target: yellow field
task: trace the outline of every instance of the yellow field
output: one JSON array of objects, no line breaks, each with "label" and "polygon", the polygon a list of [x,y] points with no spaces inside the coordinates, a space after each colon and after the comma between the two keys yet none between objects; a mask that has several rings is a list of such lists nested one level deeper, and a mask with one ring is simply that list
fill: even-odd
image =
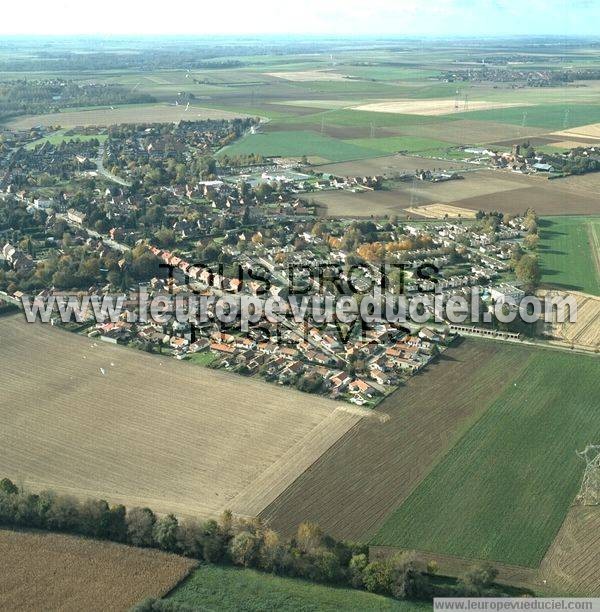
[{"label": "yellow field", "polygon": [[113,543],[94,541],[67,535],[48,533],[29,533],[0,530],[0,557],[2,561],[2,571],[0,575],[0,609],[14,612],[27,610],[94,611],[124,611],[148,597],[162,597],[178,584],[198,564],[193,560],[153,550],[141,549]]},{"label": "yellow field", "polygon": [[161,104],[153,105],[132,105],[112,108],[105,108],[93,110],[76,110],[57,113],[20,117],[9,122],[8,126],[14,129],[29,129],[38,125],[49,126],[60,126],[66,128],[81,126],[106,126],[127,123],[162,123],[175,122],[183,120],[189,121],[211,119],[232,119],[238,117],[243,117],[247,115],[227,111],[190,106],[186,112],[184,104],[178,106]]},{"label": "yellow field", "polygon": [[[450,114],[458,111],[463,113],[465,110],[463,101],[459,102],[459,108],[455,109],[455,103],[454,99],[426,99],[422,100],[404,99],[393,99],[352,107],[356,110],[375,112],[426,115],[432,116]],[[472,111],[505,108],[528,105],[521,103],[510,103],[469,100],[468,105],[468,110]]]},{"label": "yellow field", "polygon": [[314,81],[339,81],[346,80],[347,76],[340,73],[332,72],[321,70],[311,70],[307,71],[274,72],[264,73],[267,75],[286,80],[299,82]]},{"label": "yellow field", "polygon": [[[239,514],[254,514],[257,498],[266,506],[361,417],[343,411],[336,402],[226,373],[91,340],[43,324],[25,324],[20,316],[0,318],[0,474],[36,490],[48,488],[82,497],[93,496],[130,505],[149,506],[156,511],[203,517],[214,516],[233,505]],[[265,479],[261,476],[271,468],[278,478]],[[250,512],[242,501],[252,498]]]},{"label": "yellow field", "polygon": [[576,127],[565,130],[555,132],[551,135],[570,137],[588,138],[592,141],[600,140],[600,123],[595,123]]},{"label": "yellow field", "polygon": [[600,508],[596,507],[575,506],[571,508],[556,538],[542,562],[539,570],[540,582],[544,581],[545,587],[556,593],[593,597],[600,597],[600,583],[598,579],[598,567],[600,563]]},{"label": "yellow field", "polygon": [[409,213],[418,215],[422,217],[435,219],[452,218],[476,218],[476,211],[446,204],[432,204],[404,209]]},{"label": "yellow field", "polygon": [[544,296],[548,295],[565,297],[569,295],[574,297],[577,303],[577,321],[573,323],[568,322],[560,323],[546,323],[546,332],[556,338],[551,343],[571,345],[581,349],[592,350],[600,349],[600,297],[573,291],[568,292],[552,291],[539,291],[540,295]]},{"label": "yellow field", "polygon": [[591,139],[586,142],[583,141],[567,140],[564,141],[554,142],[548,143],[548,147],[549,146],[559,149],[570,149],[585,146],[593,146],[595,143]]}]

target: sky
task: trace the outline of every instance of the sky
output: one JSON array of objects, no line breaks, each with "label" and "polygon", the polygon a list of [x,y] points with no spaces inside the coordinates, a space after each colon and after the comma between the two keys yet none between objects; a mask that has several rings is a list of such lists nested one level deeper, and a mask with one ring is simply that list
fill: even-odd
[{"label": "sky", "polygon": [[243,35],[276,34],[393,35],[470,36],[541,35],[547,34],[572,36],[597,34],[600,21],[600,0],[295,0],[228,0],[221,2],[206,0],[144,0],[101,0],[97,2],[66,0],[3,1],[0,35],[119,35],[184,34],[188,35],[231,34]]}]

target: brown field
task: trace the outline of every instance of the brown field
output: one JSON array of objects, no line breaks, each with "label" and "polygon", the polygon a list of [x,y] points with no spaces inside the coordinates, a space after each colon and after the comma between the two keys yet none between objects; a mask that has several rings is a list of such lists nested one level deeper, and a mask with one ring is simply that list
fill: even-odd
[{"label": "brown field", "polygon": [[450,203],[455,206],[473,210],[470,206],[463,206],[461,200],[468,198],[473,198],[518,190],[527,185],[522,176],[501,172],[481,170],[465,173],[463,179],[440,182],[415,181],[414,183],[405,183],[397,189],[404,191],[408,191],[432,203]]},{"label": "brown field", "polygon": [[[325,208],[327,216],[336,217],[357,216],[383,216],[393,214],[401,216],[406,216],[404,210],[411,205],[411,199],[409,194],[396,191],[365,191],[354,193],[347,191],[336,190],[338,191],[327,191],[311,194],[311,198]],[[422,199],[413,199],[412,203],[421,203]]]},{"label": "brown field", "polygon": [[433,219],[454,218],[475,218],[476,212],[472,210],[458,207],[446,204],[433,204],[417,207],[406,208],[406,212],[418,215],[422,217]]},{"label": "brown field", "polygon": [[8,127],[15,129],[29,129],[38,125],[49,126],[73,127],[80,126],[107,126],[128,123],[166,123],[184,120],[188,121],[210,119],[230,119],[247,116],[240,113],[190,106],[187,112],[184,105],[177,106],[161,104],[153,105],[134,105],[111,108],[104,108],[93,110],[74,110],[57,113],[20,117],[7,123]]},{"label": "brown field", "polygon": [[554,592],[590,597],[600,597],[600,582],[598,578],[598,568],[600,564],[600,507],[575,506],[571,508],[556,538],[541,563],[539,574],[541,579],[546,581],[546,587]]},{"label": "brown field", "polygon": [[467,429],[485,410],[487,405],[506,383],[497,374],[507,368],[518,368],[531,354],[522,348],[505,346],[500,352],[495,344],[464,340],[462,344],[447,351],[438,363],[428,367],[427,373],[415,377],[379,405],[377,409],[390,417],[384,423],[364,418],[325,453],[282,494],[260,514],[278,530],[290,535],[301,521],[314,520],[327,532],[337,537],[364,541],[377,530],[389,514],[406,498]]},{"label": "brown field", "polygon": [[397,174],[406,173],[411,173],[418,169],[431,169],[450,170],[473,169],[472,165],[460,162],[440,160],[415,156],[397,155],[386,156],[362,160],[327,164],[314,168],[318,171],[343,176],[381,175],[390,177]]},{"label": "brown field", "polygon": [[[561,179],[549,181],[539,177],[521,177],[528,179],[529,185],[522,188],[472,197],[466,196],[463,200],[458,200],[454,203],[461,207],[488,212],[496,210],[511,214],[521,214],[529,207],[534,208],[539,215],[547,215],[600,214],[600,201],[590,193],[580,190],[576,186],[571,187]],[[573,178],[581,178],[585,180],[586,176]]]},{"label": "brown field", "polygon": [[[420,100],[408,99],[395,99],[365,104],[353,107],[355,110],[388,113],[411,114],[433,116],[450,114],[457,112],[454,99],[424,99]],[[527,105],[520,103],[510,103],[469,100],[469,111],[507,108],[511,107]],[[458,111],[464,112],[464,103],[461,101]]]},{"label": "brown field", "polygon": [[452,121],[443,120],[416,125],[401,126],[398,131],[403,135],[427,138],[461,144],[469,144],[474,145],[492,143],[508,140],[508,147],[516,140],[529,139],[537,135],[546,133],[546,130],[540,128],[524,127],[487,121],[479,121],[463,119]]},{"label": "brown field", "polygon": [[82,611],[124,611],[148,597],[162,597],[187,576],[197,563],[190,559],[157,551],[130,547],[108,542],[100,542],[66,535],[49,533],[31,533],[0,530],[0,557],[2,561],[2,571],[0,575],[0,609],[15,612],[41,610]]},{"label": "brown field", "polygon": [[[92,496],[130,505],[148,506],[159,512],[174,512],[181,515],[214,516],[233,504],[236,497],[251,489],[254,497],[269,503],[302,471],[361,418],[340,409],[339,403],[235,375],[103,343],[40,324],[25,324],[20,316],[0,318],[0,474],[34,489],[49,488],[81,497]],[[260,477],[275,465],[279,477],[266,481]],[[242,515],[247,513],[239,497],[235,507]]]},{"label": "brown field", "polygon": [[541,290],[539,295],[544,296],[550,295],[565,298],[569,295],[574,297],[577,302],[577,321],[573,323],[568,321],[563,323],[545,323],[545,332],[551,335],[554,339],[549,343],[554,344],[572,345],[579,349],[590,350],[600,349],[600,297],[574,291],[566,292]]}]

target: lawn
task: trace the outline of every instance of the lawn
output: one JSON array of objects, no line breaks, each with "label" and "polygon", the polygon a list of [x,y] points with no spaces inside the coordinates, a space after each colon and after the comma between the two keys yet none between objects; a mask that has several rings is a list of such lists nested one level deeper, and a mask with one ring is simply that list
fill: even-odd
[{"label": "lawn", "polygon": [[222,149],[221,154],[235,155],[260,154],[264,156],[286,157],[317,156],[332,161],[342,161],[367,158],[377,156],[378,152],[372,149],[358,146],[354,144],[308,131],[282,131],[263,134],[252,134],[245,137],[231,145]]},{"label": "lawn", "polygon": [[600,122],[600,106],[596,104],[543,104],[536,106],[527,106],[475,111],[453,115],[453,118],[474,119],[521,125],[525,127],[537,127],[555,131],[588,124]]},{"label": "lawn", "polygon": [[216,359],[216,355],[210,352],[199,352],[197,353],[193,353],[189,355],[189,361],[192,363],[203,366],[207,366],[211,364]]},{"label": "lawn", "polygon": [[540,242],[539,249],[543,283],[562,289],[578,290],[595,295],[600,295],[600,264],[598,260],[600,256],[600,217],[545,217],[540,220]]},{"label": "lawn", "polygon": [[285,578],[259,572],[254,570],[229,567],[203,566],[186,579],[167,599],[183,604],[205,610],[260,612],[267,610],[298,612],[351,610],[372,611],[407,611],[431,609],[431,604],[398,601],[393,599],[361,591],[345,588],[336,588],[310,583],[299,579]]},{"label": "lawn", "polygon": [[27,144],[25,148],[30,150],[42,144],[46,141],[53,145],[57,145],[63,142],[68,142],[74,140],[87,141],[96,139],[100,142],[105,141],[109,137],[105,134],[83,134],[65,135],[66,130],[57,130],[56,132]]},{"label": "lawn", "polygon": [[534,350],[522,368],[498,370],[498,381],[514,377],[481,417],[401,506],[390,516],[374,538],[373,543],[527,566],[536,567],[555,537],[580,486],[584,465],[575,453],[588,443],[600,441],[600,418],[597,401],[600,396],[600,362],[596,357],[579,356],[557,351]]}]

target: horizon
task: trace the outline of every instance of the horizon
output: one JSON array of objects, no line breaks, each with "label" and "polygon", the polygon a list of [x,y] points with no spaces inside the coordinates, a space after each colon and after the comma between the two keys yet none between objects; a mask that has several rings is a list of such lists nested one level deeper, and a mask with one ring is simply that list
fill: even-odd
[{"label": "horizon", "polygon": [[510,0],[404,0],[400,3],[383,0],[375,0],[368,5],[354,1],[335,0],[325,4],[316,0],[307,0],[301,10],[291,6],[282,6],[272,0],[259,0],[250,6],[236,1],[226,12],[218,6],[201,6],[189,0],[180,0],[177,12],[167,10],[155,0],[145,4],[143,8],[108,0],[103,4],[103,10],[91,18],[73,0],[67,0],[58,4],[35,1],[31,4],[6,6],[0,36],[100,37],[109,36],[195,36],[306,36],[407,37],[461,38],[466,37],[495,38],[509,36],[543,36],[592,37],[597,35],[595,24],[600,20],[600,7],[590,0],[529,0],[525,15],[522,5]]}]

